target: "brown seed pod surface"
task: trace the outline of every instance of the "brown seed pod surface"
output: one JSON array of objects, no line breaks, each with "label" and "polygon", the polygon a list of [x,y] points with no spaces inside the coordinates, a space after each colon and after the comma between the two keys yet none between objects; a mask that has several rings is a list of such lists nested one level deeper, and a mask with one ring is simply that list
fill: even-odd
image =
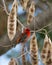
[{"label": "brown seed pod surface", "polygon": [[28,13],[27,22],[28,26],[33,20],[35,11],[35,4],[33,0],[31,4],[32,5],[30,5]]},{"label": "brown seed pod surface", "polygon": [[16,23],[17,19],[17,6],[18,8],[17,0],[13,0],[15,1],[13,2],[11,11],[8,17],[7,28],[8,36],[10,40],[11,42],[15,36],[16,32],[16,27],[17,21]]},{"label": "brown seed pod surface", "polygon": [[32,65],[38,65],[38,51],[37,40],[35,35],[34,33],[33,37],[30,42],[30,51],[32,63]]},{"label": "brown seed pod surface", "polygon": [[[27,65],[26,62],[26,58],[24,54],[22,57],[22,63],[23,65]],[[22,49],[22,54],[26,53],[24,51],[24,47],[26,46],[23,46]]]},{"label": "brown seed pod surface", "polygon": [[8,65],[19,65],[18,62],[19,61],[17,61],[13,58],[12,57]]},{"label": "brown seed pod surface", "polygon": [[49,37],[49,44],[50,42],[48,53],[46,63],[46,65],[52,65],[52,43]]},{"label": "brown seed pod surface", "polygon": [[20,0],[20,2],[24,10],[26,10],[29,0]]},{"label": "brown seed pod surface", "polygon": [[47,35],[45,35],[44,43],[43,48],[41,54],[42,61],[45,65],[46,64],[47,54],[48,56],[49,44],[49,40]]}]

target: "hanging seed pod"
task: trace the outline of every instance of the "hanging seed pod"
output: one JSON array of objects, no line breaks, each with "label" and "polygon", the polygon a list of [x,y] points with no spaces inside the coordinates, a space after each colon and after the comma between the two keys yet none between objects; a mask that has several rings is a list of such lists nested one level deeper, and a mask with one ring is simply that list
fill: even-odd
[{"label": "hanging seed pod", "polygon": [[52,43],[49,37],[49,44],[50,42],[48,53],[46,63],[46,65],[52,65]]},{"label": "hanging seed pod", "polygon": [[52,65],[52,42],[51,44],[51,65]]},{"label": "hanging seed pod", "polygon": [[17,16],[17,2],[18,1],[14,0],[11,11],[8,17],[7,28],[7,30],[10,41],[12,41],[16,33],[16,27],[17,21],[16,23],[17,19],[16,20]]},{"label": "hanging seed pod", "polygon": [[[22,58],[22,65],[26,65],[26,60],[25,55],[23,55]],[[23,46],[22,50],[22,54],[24,54],[24,46]]]},{"label": "hanging seed pod", "polygon": [[52,65],[52,43],[49,37],[50,47],[50,53],[51,53],[50,57],[51,61],[51,65]]},{"label": "hanging seed pod", "polygon": [[46,34],[44,41],[43,50],[42,48],[41,56],[43,63],[46,64],[46,60],[48,53],[49,47],[49,43],[48,36]]},{"label": "hanging seed pod", "polygon": [[33,21],[35,9],[35,5],[34,0],[31,4],[31,5],[28,12],[27,23],[28,25]]},{"label": "hanging seed pod", "polygon": [[20,0],[20,2],[24,10],[26,10],[28,2],[30,1],[28,0]]},{"label": "hanging seed pod", "polygon": [[13,58],[12,57],[8,65],[19,65],[17,61]]},{"label": "hanging seed pod", "polygon": [[31,55],[32,65],[38,65],[38,50],[37,41],[34,33],[33,37],[30,42],[30,53]]}]

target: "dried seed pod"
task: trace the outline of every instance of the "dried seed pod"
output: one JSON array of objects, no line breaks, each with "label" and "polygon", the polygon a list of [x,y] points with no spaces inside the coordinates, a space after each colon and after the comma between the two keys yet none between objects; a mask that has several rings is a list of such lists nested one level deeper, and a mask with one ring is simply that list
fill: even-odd
[{"label": "dried seed pod", "polygon": [[37,42],[35,34],[34,33],[33,37],[30,42],[30,51],[31,55],[32,65],[38,65],[38,49]]},{"label": "dried seed pod", "polygon": [[28,12],[27,23],[28,25],[33,21],[35,9],[35,4],[33,0],[32,2]]},{"label": "dried seed pod", "polygon": [[11,11],[8,17],[7,28],[7,30],[10,41],[12,41],[16,33],[16,27],[17,21],[16,23],[17,19],[16,20],[17,16],[17,5],[18,7],[17,2],[18,1],[14,0]]},{"label": "dried seed pod", "polygon": [[47,56],[46,65],[52,65],[52,43],[49,37],[49,43],[50,43],[48,52]]},{"label": "dried seed pod", "polygon": [[47,35],[46,34],[44,41],[43,50],[42,48],[41,56],[43,63],[46,64],[46,60],[49,48],[49,40]]},{"label": "dried seed pod", "polygon": [[[51,61],[52,61],[52,43],[51,43]],[[51,62],[52,63],[52,62]],[[52,64],[51,65],[52,65]]]},{"label": "dried seed pod", "polygon": [[28,0],[20,0],[20,2],[24,10],[26,10],[28,2],[30,1]]},{"label": "dried seed pod", "polygon": [[52,43],[50,38],[49,39],[50,47],[51,57],[51,61],[52,59]]},{"label": "dried seed pod", "polygon": [[18,65],[18,62],[13,58],[12,57],[8,65]]},{"label": "dried seed pod", "polygon": [[[25,65],[26,65],[26,59],[24,54],[22,57],[22,64]],[[26,53],[24,51],[24,45],[22,49],[22,54]]]}]

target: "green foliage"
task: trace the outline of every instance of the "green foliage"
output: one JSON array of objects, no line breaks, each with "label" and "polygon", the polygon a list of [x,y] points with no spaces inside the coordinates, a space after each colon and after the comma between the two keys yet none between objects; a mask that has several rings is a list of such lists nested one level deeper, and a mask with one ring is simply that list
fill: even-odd
[{"label": "green foliage", "polygon": [[36,33],[38,45],[39,50],[41,51],[43,46],[44,38],[46,36],[42,35],[44,34]]},{"label": "green foliage", "polygon": [[20,16],[18,17],[21,22],[24,23],[26,22],[26,18],[22,16]]},{"label": "green foliage", "polygon": [[[42,50],[43,44],[44,43],[45,34],[42,34],[42,33],[46,33],[45,31],[41,31],[42,33],[36,33],[36,36],[37,36],[38,46],[40,51]],[[52,40],[52,31],[51,32],[49,32],[49,28],[48,27],[44,28],[47,31],[48,34],[47,34],[49,38]],[[48,32],[49,32],[49,33]]]}]

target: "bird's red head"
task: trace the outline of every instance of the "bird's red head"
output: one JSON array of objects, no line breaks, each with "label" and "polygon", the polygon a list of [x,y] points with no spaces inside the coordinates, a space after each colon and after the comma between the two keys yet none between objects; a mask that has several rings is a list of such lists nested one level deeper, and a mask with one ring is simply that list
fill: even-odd
[{"label": "bird's red head", "polygon": [[30,34],[30,29],[26,28],[25,30],[24,28],[24,33],[26,33],[28,38],[30,37],[31,33]]}]

